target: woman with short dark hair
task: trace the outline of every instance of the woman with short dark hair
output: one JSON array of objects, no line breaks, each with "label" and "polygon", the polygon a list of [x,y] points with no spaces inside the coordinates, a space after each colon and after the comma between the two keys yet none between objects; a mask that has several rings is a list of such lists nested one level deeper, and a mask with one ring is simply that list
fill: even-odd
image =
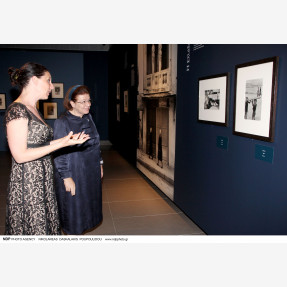
[{"label": "woman with short dark hair", "polygon": [[55,155],[54,161],[56,170],[55,174],[56,192],[59,206],[61,227],[64,233],[71,235],[79,235],[95,227],[101,223],[102,219],[102,191],[101,180],[103,176],[103,163],[100,148],[100,138],[97,129],[90,113],[91,101],[89,88],[83,85],[77,85],[70,88],[67,92],[64,101],[64,105],[67,110],[54,124],[54,139],[61,138],[69,129],[76,133],[84,132],[89,134],[90,139],[79,148],[68,147],[59,151]]}]

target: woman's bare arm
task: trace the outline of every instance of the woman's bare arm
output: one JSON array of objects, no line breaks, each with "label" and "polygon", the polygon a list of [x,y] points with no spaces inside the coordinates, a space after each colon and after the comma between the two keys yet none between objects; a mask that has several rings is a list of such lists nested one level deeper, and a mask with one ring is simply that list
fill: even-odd
[{"label": "woman's bare arm", "polygon": [[23,118],[19,119],[10,121],[7,125],[7,138],[9,147],[12,155],[16,162],[22,163],[38,159],[59,149],[65,147],[83,143],[90,138],[85,134],[77,135],[77,137],[73,137],[73,132],[71,132],[66,136],[58,140],[52,141],[50,145],[34,148],[27,148],[28,123],[28,119]]}]

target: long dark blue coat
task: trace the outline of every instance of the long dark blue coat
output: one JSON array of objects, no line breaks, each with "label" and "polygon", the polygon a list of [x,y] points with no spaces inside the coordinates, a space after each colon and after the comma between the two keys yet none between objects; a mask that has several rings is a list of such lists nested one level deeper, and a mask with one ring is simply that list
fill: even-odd
[{"label": "long dark blue coat", "polygon": [[[73,115],[68,111],[54,122],[54,140],[66,136],[71,130],[75,133],[85,131],[85,133],[90,135],[90,139],[81,145],[64,148],[55,153],[54,159],[55,169],[55,180],[57,200],[59,207],[61,227],[66,234],[77,235],[82,234],[83,232],[96,226],[102,221],[102,190],[100,160],[101,162],[100,139],[96,127],[90,114],[85,115],[81,118]],[[76,186],[76,195],[71,197],[71,193],[65,190],[63,179],[69,177],[73,178]]]}]

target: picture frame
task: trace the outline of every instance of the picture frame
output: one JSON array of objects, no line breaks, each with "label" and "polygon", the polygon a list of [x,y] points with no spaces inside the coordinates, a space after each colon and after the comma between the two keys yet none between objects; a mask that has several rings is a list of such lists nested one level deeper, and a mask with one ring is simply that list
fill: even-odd
[{"label": "picture frame", "polygon": [[119,100],[120,100],[120,82],[117,82],[117,88],[116,99]]},{"label": "picture frame", "polygon": [[43,102],[44,119],[57,119],[57,103],[53,102],[45,102],[44,104]]},{"label": "picture frame", "polygon": [[64,84],[62,83],[53,83],[54,87],[54,89],[52,91],[52,96],[50,97],[55,98],[63,98],[64,96]]},{"label": "picture frame", "polygon": [[234,113],[233,134],[264,141],[273,142],[274,136],[277,95],[278,69],[279,57],[271,57],[268,58],[236,65],[235,70],[235,86],[234,109]]},{"label": "picture frame", "polygon": [[4,93],[0,93],[0,110],[5,110],[6,108],[6,94]]},{"label": "picture frame", "polygon": [[228,126],[229,110],[229,92],[230,88],[229,83],[230,74],[228,72],[204,77],[198,78],[198,122],[217,125],[224,126]]},{"label": "picture frame", "polygon": [[129,109],[128,108],[128,101],[129,103],[128,94],[128,90],[127,90],[125,91],[124,92],[124,112],[127,113],[128,113]]},{"label": "picture frame", "polygon": [[135,66],[133,63],[131,66],[131,78],[130,83],[131,87],[134,87],[135,85],[135,75],[136,73]]},{"label": "picture frame", "polygon": [[120,103],[118,103],[117,106],[117,121],[120,122]]}]

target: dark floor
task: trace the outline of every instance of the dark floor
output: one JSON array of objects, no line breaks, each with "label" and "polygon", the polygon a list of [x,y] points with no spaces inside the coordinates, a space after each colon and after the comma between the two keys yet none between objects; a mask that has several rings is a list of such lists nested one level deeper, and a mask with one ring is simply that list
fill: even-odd
[{"label": "dark floor", "polygon": [[[110,148],[102,151],[102,155],[104,162],[103,199],[103,221],[101,225],[85,234],[86,235],[205,235],[205,233],[196,225],[178,208],[174,204],[167,196],[146,180],[144,176],[135,168],[130,164],[116,151]],[[10,153],[0,152],[0,235],[4,235],[5,213],[5,197],[11,163]]]}]

